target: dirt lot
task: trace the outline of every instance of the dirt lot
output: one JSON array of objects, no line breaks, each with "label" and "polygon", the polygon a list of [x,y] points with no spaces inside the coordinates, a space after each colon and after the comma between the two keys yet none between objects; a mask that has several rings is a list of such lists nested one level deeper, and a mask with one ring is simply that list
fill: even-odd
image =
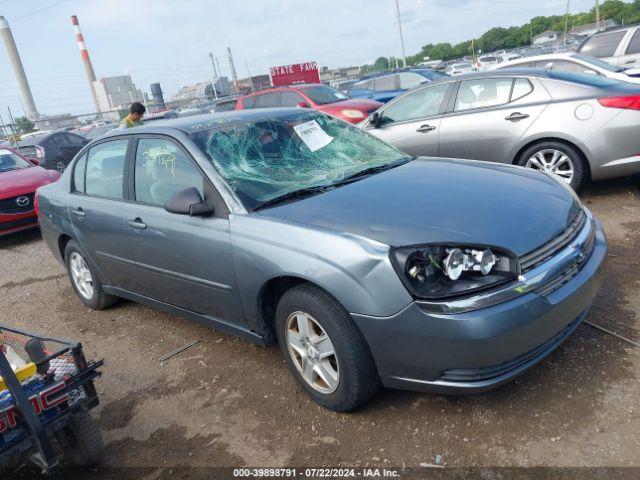
[{"label": "dirt lot", "polygon": [[[276,348],[266,349],[144,306],[125,302],[100,313],[87,310],[74,294],[62,266],[55,261],[36,232],[0,239],[0,322],[83,342],[89,357],[104,357],[103,378],[97,382],[102,404],[94,413],[104,434],[106,449],[103,465],[92,473],[92,478],[117,478],[108,472],[110,467],[140,467],[138,478],[173,478],[173,469],[183,473],[190,468],[220,466],[372,466],[419,467],[421,463],[434,463],[437,454],[446,466],[475,466],[640,467],[640,389],[638,383],[640,350],[584,325],[544,362],[509,385],[483,395],[452,397],[384,390],[370,405],[352,414],[335,414],[313,404],[293,382]],[[606,283],[587,318],[637,341],[640,337],[640,226],[640,193],[636,182],[629,179],[592,185],[582,197],[604,223],[610,241]],[[196,338],[200,343],[161,365],[158,358]],[[17,475],[29,479],[33,471],[25,466]]]}]

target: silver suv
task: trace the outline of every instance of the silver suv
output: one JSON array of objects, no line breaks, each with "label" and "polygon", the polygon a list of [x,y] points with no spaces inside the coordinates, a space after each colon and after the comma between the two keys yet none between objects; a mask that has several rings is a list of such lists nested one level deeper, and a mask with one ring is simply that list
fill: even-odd
[{"label": "silver suv", "polygon": [[636,67],[640,67],[640,25],[629,26],[629,27],[611,29],[593,35],[580,45],[578,52],[582,54],[600,58],[612,64],[627,68]]}]

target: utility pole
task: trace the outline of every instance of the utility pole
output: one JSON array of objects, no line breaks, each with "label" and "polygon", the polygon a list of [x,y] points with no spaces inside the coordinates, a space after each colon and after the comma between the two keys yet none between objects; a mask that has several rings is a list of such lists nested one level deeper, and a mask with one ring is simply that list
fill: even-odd
[{"label": "utility pole", "polygon": [[596,20],[596,27],[598,31],[600,28],[600,17],[599,0],[595,0],[595,4]]},{"label": "utility pole", "polygon": [[399,4],[399,0],[395,0],[396,11],[399,31],[401,46],[403,65],[405,68],[406,66],[406,58],[404,40],[401,19]]},{"label": "utility pole", "polygon": [[568,22],[570,7],[570,0],[567,0],[567,8],[565,18],[565,24],[564,39],[564,43],[565,47],[567,45],[568,27]]},{"label": "utility pole", "polygon": [[209,51],[209,56],[212,64],[214,76],[213,75],[212,86],[214,97],[217,101],[218,97],[216,86],[216,83],[218,79],[218,73],[216,67],[215,61],[212,53],[210,52]]}]

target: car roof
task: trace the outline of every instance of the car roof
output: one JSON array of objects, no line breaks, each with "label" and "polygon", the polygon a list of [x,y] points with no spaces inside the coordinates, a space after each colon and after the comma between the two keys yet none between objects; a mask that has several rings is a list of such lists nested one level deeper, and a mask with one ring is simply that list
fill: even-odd
[{"label": "car roof", "polygon": [[31,135],[18,141],[17,144],[20,146],[29,146],[36,145],[40,142],[53,135],[58,132],[43,132],[43,133]]},{"label": "car roof", "polygon": [[551,53],[531,56],[523,57],[506,61],[498,64],[497,69],[507,65],[514,64],[524,63],[533,61],[537,61],[549,59],[566,59],[575,58],[576,52],[563,52],[561,53]]},{"label": "car roof", "polygon": [[118,130],[108,133],[100,138],[100,140],[116,136],[144,133],[168,133],[178,130],[188,133],[196,131],[222,127],[235,124],[252,123],[271,119],[284,117],[293,114],[312,114],[316,112],[305,109],[295,108],[258,108],[260,109],[237,110],[163,120],[154,121],[152,124],[135,127],[124,130]]}]

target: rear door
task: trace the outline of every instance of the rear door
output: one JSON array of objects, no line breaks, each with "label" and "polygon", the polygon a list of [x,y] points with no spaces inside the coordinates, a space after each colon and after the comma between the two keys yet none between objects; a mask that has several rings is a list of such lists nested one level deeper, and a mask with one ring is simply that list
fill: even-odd
[{"label": "rear door", "polygon": [[366,127],[368,132],[390,143],[411,156],[438,156],[438,138],[441,119],[440,115],[444,112],[448,96],[456,82],[452,82],[420,88],[397,99],[380,110],[381,125],[377,128],[370,124]]},{"label": "rear door", "polygon": [[[129,201],[127,212],[125,241],[129,248],[121,261],[127,264],[131,274],[124,285],[127,290],[198,313],[239,323],[244,323],[235,282],[230,239],[228,213],[223,201],[184,147],[173,138],[165,136],[144,135],[138,136],[132,149],[129,171]],[[166,211],[163,206],[175,192],[192,187],[197,188],[204,200],[212,202],[216,211],[212,216],[203,217],[173,214]]]},{"label": "rear door", "polygon": [[74,165],[73,178],[73,191],[70,197],[70,216],[75,232],[75,237],[87,254],[92,262],[102,274],[102,281],[109,285],[119,285],[127,281],[129,273],[127,267],[116,259],[126,256],[130,246],[126,240],[126,211],[127,205],[124,194],[124,168],[130,142],[127,136],[99,143],[90,148]]},{"label": "rear door", "polygon": [[461,81],[455,95],[451,100],[448,112],[442,119],[439,138],[439,156],[446,157],[505,162],[521,137],[547,106],[549,95],[533,76],[531,79],[524,77],[503,77],[489,78],[483,77]]}]

